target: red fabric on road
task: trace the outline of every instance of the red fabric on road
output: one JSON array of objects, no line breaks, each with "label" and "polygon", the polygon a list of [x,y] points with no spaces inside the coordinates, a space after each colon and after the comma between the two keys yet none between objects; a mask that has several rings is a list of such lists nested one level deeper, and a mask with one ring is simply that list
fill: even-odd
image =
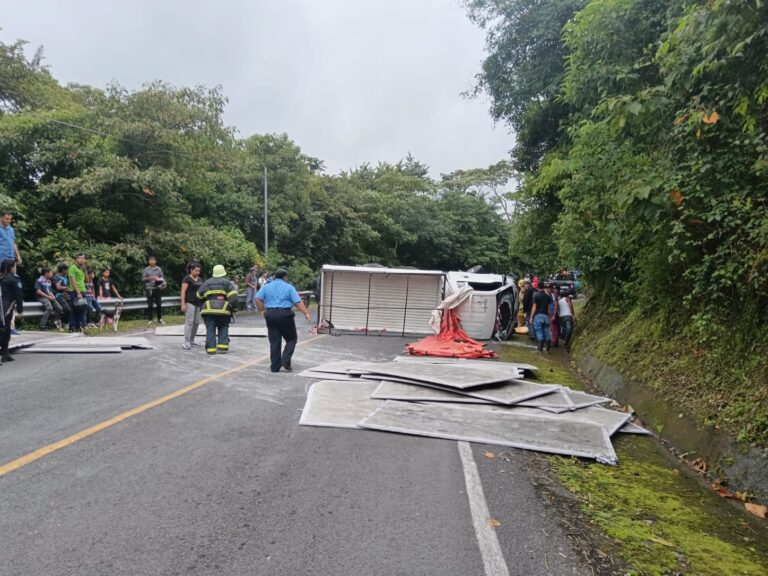
[{"label": "red fabric on road", "polygon": [[460,320],[456,313],[456,309],[444,310],[439,333],[407,345],[406,350],[410,355],[464,358],[470,359],[481,358],[495,358],[496,354],[492,351],[485,349],[483,344],[471,338],[463,331]]}]

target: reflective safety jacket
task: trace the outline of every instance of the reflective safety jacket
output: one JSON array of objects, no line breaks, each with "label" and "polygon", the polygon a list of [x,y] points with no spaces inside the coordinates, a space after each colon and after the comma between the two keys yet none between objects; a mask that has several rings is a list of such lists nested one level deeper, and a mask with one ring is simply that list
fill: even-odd
[{"label": "reflective safety jacket", "polygon": [[225,278],[210,278],[203,283],[197,293],[201,310],[201,315],[224,315],[229,316],[235,309],[237,302],[237,291],[233,282]]}]

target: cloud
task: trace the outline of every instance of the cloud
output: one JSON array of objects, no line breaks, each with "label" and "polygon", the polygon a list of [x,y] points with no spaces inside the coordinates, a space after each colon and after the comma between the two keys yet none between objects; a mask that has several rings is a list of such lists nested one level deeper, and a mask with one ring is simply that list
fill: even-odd
[{"label": "cloud", "polygon": [[458,169],[489,165],[505,157],[514,140],[503,126],[494,127],[486,103],[463,99],[461,92],[470,88],[483,56],[484,34],[468,21],[458,0],[391,0],[380,2],[356,0],[208,1],[195,0],[111,2],[88,0],[75,4],[48,0],[17,4],[5,14],[1,39],[8,43],[19,37],[46,48],[47,61],[58,80],[102,87],[113,80],[133,90],[156,78],[178,85],[222,85],[230,101],[224,118],[244,136],[255,133],[286,132],[308,154],[323,159],[331,173],[367,162],[397,161],[409,152],[431,167],[433,175]]}]

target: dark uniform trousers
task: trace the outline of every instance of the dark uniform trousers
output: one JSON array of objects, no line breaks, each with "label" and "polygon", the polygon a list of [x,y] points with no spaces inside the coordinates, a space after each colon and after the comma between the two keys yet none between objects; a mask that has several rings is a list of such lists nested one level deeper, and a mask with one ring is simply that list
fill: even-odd
[{"label": "dark uniform trousers", "polygon": [[206,327],[206,350],[207,354],[224,353],[228,352],[230,340],[229,335],[229,327],[231,318],[229,314],[207,314],[202,316],[204,322]]},{"label": "dark uniform trousers", "polygon": [[[290,308],[268,308],[265,316],[270,346],[271,372],[278,372],[282,366],[290,366],[295,347],[297,343],[297,332],[295,322],[295,313]],[[282,340],[286,341],[285,347],[281,353]]]}]

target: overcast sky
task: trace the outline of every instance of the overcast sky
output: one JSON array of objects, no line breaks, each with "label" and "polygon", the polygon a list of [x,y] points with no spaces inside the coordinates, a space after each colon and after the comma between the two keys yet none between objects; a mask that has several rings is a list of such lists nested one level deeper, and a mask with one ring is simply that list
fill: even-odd
[{"label": "overcast sky", "polygon": [[468,20],[459,0],[117,0],[39,0],[22,2],[3,0],[0,39],[7,44],[20,38],[45,47],[47,62],[57,80],[103,87],[113,80],[132,90],[156,78],[178,85],[222,85],[229,101],[224,120],[245,136],[255,133],[285,132],[308,154],[324,160],[330,173],[368,162],[397,161],[409,152],[430,166],[433,176],[458,169],[487,166],[506,157],[514,139],[503,125],[493,126],[486,101],[463,99],[461,92],[471,88],[483,56],[484,34]]}]

